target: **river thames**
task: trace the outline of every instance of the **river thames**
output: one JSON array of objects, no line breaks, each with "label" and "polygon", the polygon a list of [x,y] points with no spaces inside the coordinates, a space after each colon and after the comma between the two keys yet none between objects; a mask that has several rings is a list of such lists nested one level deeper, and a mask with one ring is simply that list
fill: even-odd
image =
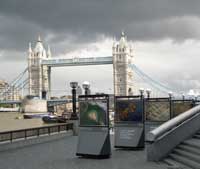
[{"label": "river thames", "polygon": [[42,120],[41,118],[29,119],[25,119],[23,118],[23,114],[18,112],[0,112],[0,132],[7,131],[23,129],[27,128],[31,128],[45,126],[51,125],[49,124],[45,124]]}]

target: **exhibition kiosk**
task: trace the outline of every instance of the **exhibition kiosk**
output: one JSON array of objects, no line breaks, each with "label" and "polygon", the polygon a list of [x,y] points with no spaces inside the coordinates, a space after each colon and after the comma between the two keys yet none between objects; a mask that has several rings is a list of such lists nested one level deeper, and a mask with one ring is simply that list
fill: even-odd
[{"label": "exhibition kiosk", "polygon": [[102,158],[109,158],[111,154],[111,148],[109,130],[109,96],[107,95],[84,95],[79,96],[79,108],[80,112],[79,127],[78,143],[77,147],[77,151],[76,155],[79,156],[88,156]]},{"label": "exhibition kiosk", "polygon": [[127,148],[131,149],[140,148],[144,148],[144,101],[143,96],[116,96],[115,99],[115,125],[114,123],[115,139],[114,144],[115,148]]}]

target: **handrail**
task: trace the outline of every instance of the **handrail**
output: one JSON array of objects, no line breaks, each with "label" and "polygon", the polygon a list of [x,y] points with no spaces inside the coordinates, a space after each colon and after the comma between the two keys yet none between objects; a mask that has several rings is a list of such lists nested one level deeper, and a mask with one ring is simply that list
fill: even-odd
[{"label": "handrail", "polygon": [[175,127],[179,125],[185,121],[189,119],[195,115],[199,113],[200,113],[200,105],[197,106],[187,111],[172,119],[166,122],[157,128],[153,130],[147,134],[147,141],[152,142],[156,140],[167,133],[167,132],[171,130]]},{"label": "handrail", "polygon": [[[10,131],[6,131],[0,132],[0,142],[9,141],[11,142],[16,139],[23,139],[21,138],[28,139],[26,138],[36,136],[38,137],[45,134],[51,135],[49,134],[57,132],[58,133],[62,131],[72,130],[73,128],[73,123],[63,123],[61,124],[52,125],[46,126],[37,127],[22,129],[14,130]],[[53,129],[56,128],[56,132],[54,129],[53,131],[50,129]],[[36,131],[36,133],[33,132]],[[31,132],[33,133],[28,133]],[[17,134],[18,132],[18,136]]]}]

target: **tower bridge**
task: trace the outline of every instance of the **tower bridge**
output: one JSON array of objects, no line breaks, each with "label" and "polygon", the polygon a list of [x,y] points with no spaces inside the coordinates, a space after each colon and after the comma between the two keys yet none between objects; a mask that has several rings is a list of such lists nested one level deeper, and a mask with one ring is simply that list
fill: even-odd
[{"label": "tower bridge", "polygon": [[[78,66],[103,65],[113,65],[113,86],[115,95],[131,95],[136,94],[135,91],[142,87],[145,88],[150,88],[151,90],[158,91],[167,95],[169,91],[173,91],[174,94],[179,94],[177,91],[173,90],[158,82],[151,78],[134,64],[134,58],[133,49],[131,45],[128,41],[123,31],[118,42],[114,42],[112,48],[112,56],[95,57],[86,57],[78,58],[80,57],[66,58],[60,58],[52,57],[51,51],[49,45],[46,50],[40,37],[39,36],[34,49],[30,42],[29,46],[28,53],[28,65],[26,69],[11,83],[9,88],[5,89],[3,93],[0,93],[0,98],[6,98],[5,96],[12,91],[13,88],[23,91],[27,86],[29,95],[38,96],[41,98],[45,98],[49,99],[51,96],[51,72],[53,67]],[[142,82],[142,86],[141,84],[137,86],[138,81],[137,76]]]},{"label": "tower bridge", "polygon": [[81,66],[98,65],[113,64],[113,75],[114,91],[115,95],[129,95],[133,93],[133,74],[134,74],[133,70],[129,68],[128,64],[133,64],[133,52],[131,45],[128,43],[124,33],[122,32],[119,42],[114,42],[112,49],[113,56],[100,57],[80,58],[75,57],[73,58],[52,58],[50,49],[48,46],[47,52],[44,47],[40,37],[39,37],[34,49],[33,50],[30,43],[29,48],[28,55],[29,53],[28,62],[29,86],[29,94],[32,95],[39,96],[40,98],[44,97],[50,98],[51,84],[51,67],[72,66]]}]

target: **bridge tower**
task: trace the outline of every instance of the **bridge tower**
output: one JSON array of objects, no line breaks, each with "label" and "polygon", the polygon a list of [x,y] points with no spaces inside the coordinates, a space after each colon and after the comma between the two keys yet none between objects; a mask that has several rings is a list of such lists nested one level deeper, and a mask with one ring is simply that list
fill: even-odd
[{"label": "bridge tower", "polygon": [[113,45],[112,51],[113,59],[113,63],[114,89],[114,94],[117,96],[123,95],[125,96],[132,95],[133,93],[133,71],[128,65],[133,63],[133,52],[131,44],[128,44],[127,38],[124,33],[122,31],[120,40],[118,42],[114,42]]},{"label": "bridge tower", "polygon": [[35,48],[32,51],[31,43],[29,43],[28,58],[28,63],[29,81],[29,95],[37,96],[40,98],[45,98],[50,97],[50,68],[47,66],[42,66],[41,64],[41,60],[43,59],[50,58],[51,56],[51,52],[49,46],[47,52],[46,51],[44,47],[41,39],[39,35]]}]

